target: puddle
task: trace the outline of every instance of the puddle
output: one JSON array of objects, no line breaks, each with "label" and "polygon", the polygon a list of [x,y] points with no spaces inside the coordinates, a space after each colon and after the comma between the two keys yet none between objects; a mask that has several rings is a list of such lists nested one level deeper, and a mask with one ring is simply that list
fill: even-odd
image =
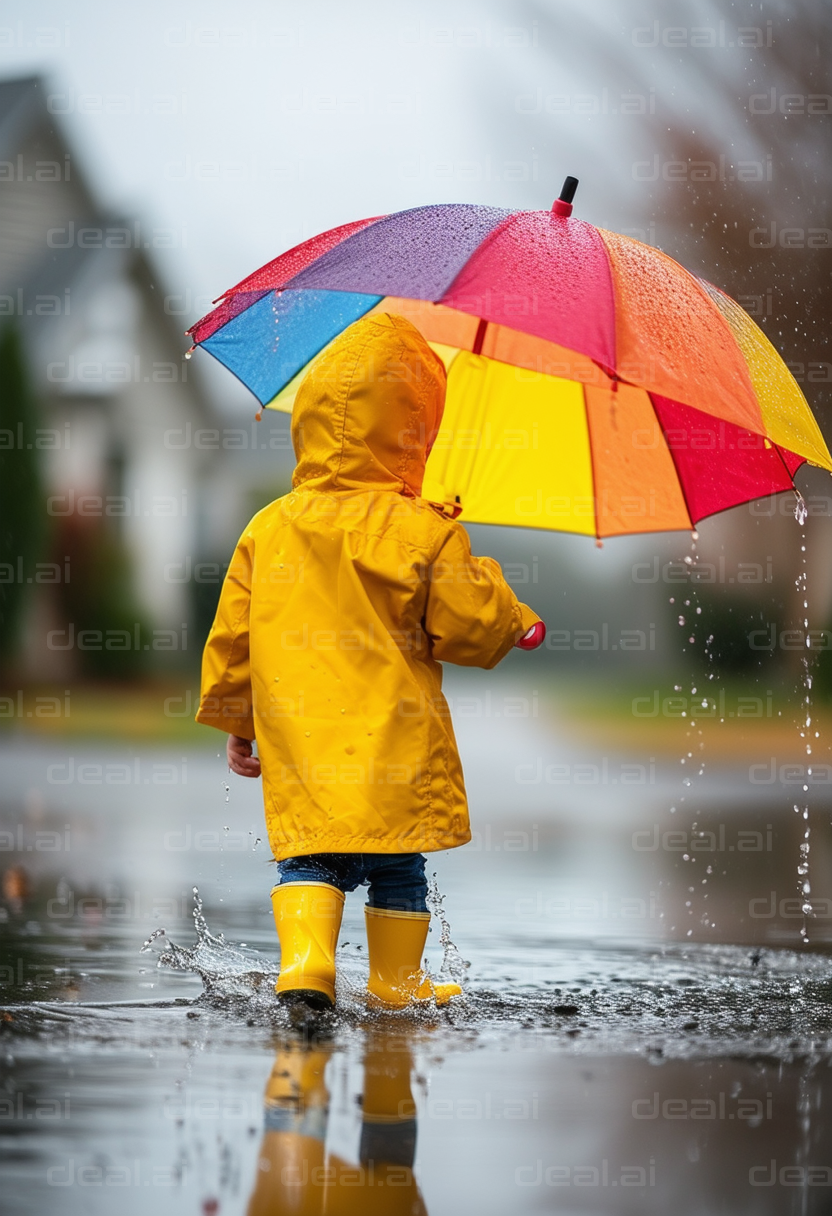
[{"label": "puddle", "polygon": [[[765,824],[741,787],[713,786],[695,821],[715,842],[708,923],[689,915],[692,870],[677,846],[684,823],[660,818],[664,789],[641,807],[613,786],[562,812],[526,803],[513,815],[489,812],[470,848],[437,859],[427,957],[432,974],[460,979],[465,994],[447,1007],[388,1013],[368,1010],[363,995],[367,968],[361,892],[348,896],[340,942],[337,1009],[303,1025],[292,1024],[273,994],[278,954],[268,895],[273,870],[252,843],[261,830],[258,805],[234,786],[227,805],[213,759],[189,758],[187,789],[113,791],[44,785],[40,803],[14,790],[21,767],[15,754],[0,772],[6,780],[4,822],[15,844],[0,933],[0,1048],[4,1064],[0,1127],[4,1199],[14,1213],[183,1213],[372,1212],[515,1214],[551,1212],[592,1216],[825,1213],[832,1184],[826,1112],[832,1100],[832,963],[818,894],[811,944],[800,945],[801,908],[792,909],[795,814],[763,786]],[[827,860],[813,840],[814,881],[822,893]],[[740,856],[730,846],[753,837],[754,849]]]},{"label": "puddle", "polygon": [[[205,919],[195,940],[159,934],[149,945],[157,960],[152,998],[99,1002],[68,997],[7,1004],[0,1027],[7,1083],[0,1104],[5,1190],[15,1213],[142,1213],[413,1212],[561,1213],[824,1213],[828,1169],[825,1109],[832,1098],[832,984],[828,958],[803,952],[683,945],[662,948],[541,941],[539,975],[512,969],[512,942],[506,939],[486,964],[472,960],[463,997],[444,1009],[391,1013],[368,1012],[360,994],[367,974],[357,942],[341,949],[337,1010],[294,1027],[273,996],[274,954],[215,933]],[[81,984],[111,983],[97,949]],[[43,972],[57,939],[40,937]],[[148,961],[132,937],[133,960]]]}]

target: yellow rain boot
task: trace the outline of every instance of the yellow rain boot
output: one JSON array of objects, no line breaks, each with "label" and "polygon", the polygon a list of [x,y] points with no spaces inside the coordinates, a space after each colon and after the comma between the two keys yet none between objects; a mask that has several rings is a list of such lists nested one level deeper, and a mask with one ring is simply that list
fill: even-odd
[{"label": "yellow rain boot", "polygon": [[430,912],[406,912],[365,906],[370,973],[368,987],[372,1003],[391,1008],[403,1008],[415,1001],[427,1001],[434,997],[437,1005],[446,1004],[452,996],[461,994],[462,988],[456,983],[434,983],[421,969],[420,964],[427,936],[430,918]]},{"label": "yellow rain boot", "polygon": [[302,882],[276,886],[271,893],[276,926],[281,950],[281,965],[276,990],[279,998],[286,1003],[302,1003],[316,1009],[328,1009],[335,1005],[335,951],[340,928],[345,897],[341,890],[324,882]]}]

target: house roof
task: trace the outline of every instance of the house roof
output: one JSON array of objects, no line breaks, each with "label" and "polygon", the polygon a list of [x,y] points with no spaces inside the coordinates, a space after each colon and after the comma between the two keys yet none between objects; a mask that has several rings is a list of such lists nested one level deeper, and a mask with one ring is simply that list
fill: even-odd
[{"label": "house roof", "polygon": [[[22,150],[41,147],[52,157],[73,151],[61,119],[48,110],[47,80],[37,75],[0,80],[0,160],[13,164],[13,176],[0,183],[0,247],[6,251],[6,293],[14,288],[15,298],[25,300],[18,320],[28,347],[32,349],[43,318],[30,307],[35,296],[61,296],[91,270],[116,277],[128,275],[140,290],[171,355],[183,354],[187,344],[177,319],[163,311],[164,284],[160,282],[160,270],[136,232],[133,219],[103,209],[73,156],[71,177],[45,183],[34,182],[26,169],[22,178],[15,165]],[[86,225],[101,230],[104,235],[95,245],[82,245],[72,235]],[[207,408],[203,392],[195,391],[201,408]],[[116,242],[113,233],[128,233],[127,241]],[[50,242],[46,238],[49,231],[61,234]],[[197,385],[188,385],[187,393],[193,394]]]},{"label": "house roof", "polygon": [[43,99],[43,81],[35,75],[8,80],[0,80],[0,158],[7,159],[13,154],[26,126],[37,118],[40,111],[45,107]]}]

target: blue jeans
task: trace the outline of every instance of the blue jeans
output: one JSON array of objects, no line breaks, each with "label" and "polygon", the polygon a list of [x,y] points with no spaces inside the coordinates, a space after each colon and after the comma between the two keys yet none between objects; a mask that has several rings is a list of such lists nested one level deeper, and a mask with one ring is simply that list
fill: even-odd
[{"label": "blue jeans", "polygon": [[325,882],[343,891],[354,891],[358,885],[369,885],[368,906],[376,908],[400,911],[424,912],[428,910],[426,901],[425,856],[416,853],[396,854],[362,853],[332,853],[308,855],[284,859],[278,863],[279,877],[278,884],[309,882]]}]

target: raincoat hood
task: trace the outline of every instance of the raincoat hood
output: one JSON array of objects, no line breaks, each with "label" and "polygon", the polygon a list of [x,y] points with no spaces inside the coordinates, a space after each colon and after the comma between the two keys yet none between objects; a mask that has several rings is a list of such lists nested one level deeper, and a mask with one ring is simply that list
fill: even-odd
[{"label": "raincoat hood", "polygon": [[291,431],[297,462],[292,486],[324,491],[384,489],[415,498],[421,494],[426,459],[438,431],[444,407],[446,380],[444,365],[412,323],[396,314],[374,314],[350,326],[318,359],[301,382],[293,409]]}]

